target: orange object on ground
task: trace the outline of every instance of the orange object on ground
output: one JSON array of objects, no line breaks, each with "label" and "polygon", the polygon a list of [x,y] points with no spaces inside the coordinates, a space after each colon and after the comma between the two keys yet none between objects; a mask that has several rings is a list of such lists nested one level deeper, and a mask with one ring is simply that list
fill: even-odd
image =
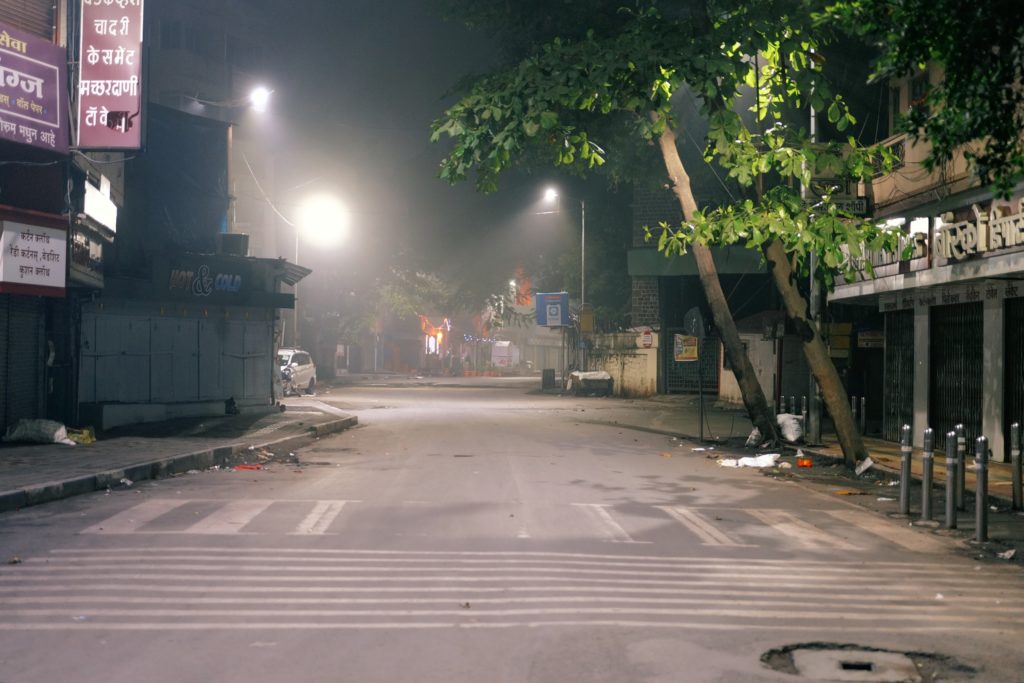
[{"label": "orange object on ground", "polygon": [[804,468],[813,468],[813,463],[810,457],[800,457],[796,459],[797,467]]}]

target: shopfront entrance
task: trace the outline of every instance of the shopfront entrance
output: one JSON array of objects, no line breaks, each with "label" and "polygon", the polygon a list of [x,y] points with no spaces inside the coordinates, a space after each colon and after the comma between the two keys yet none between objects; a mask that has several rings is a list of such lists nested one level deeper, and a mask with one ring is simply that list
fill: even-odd
[{"label": "shopfront entrance", "polygon": [[959,423],[964,424],[969,445],[982,431],[983,353],[983,304],[979,302],[935,306],[930,309],[930,371],[929,422],[935,431],[936,449],[945,449],[945,435]]}]

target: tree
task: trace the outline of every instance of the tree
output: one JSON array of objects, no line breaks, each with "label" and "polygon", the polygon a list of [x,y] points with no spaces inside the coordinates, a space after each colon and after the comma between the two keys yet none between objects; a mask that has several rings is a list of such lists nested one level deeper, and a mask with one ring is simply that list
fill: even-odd
[{"label": "tree", "polygon": [[[693,250],[712,312],[755,424],[763,425],[763,395],[740,344],[706,245],[739,243],[762,252],[789,314],[801,337],[805,353],[833,419],[848,465],[867,455],[849,409],[846,394],[820,335],[808,318],[806,302],[799,290],[797,275],[806,274],[808,254],[818,253],[824,266],[819,277],[830,287],[837,275],[851,278],[870,263],[862,261],[863,249],[897,250],[899,235],[840,212],[827,193],[810,206],[792,186],[823,174],[864,178],[893,162],[884,150],[860,147],[851,137],[845,145],[812,143],[805,130],[789,123],[794,113],[811,106],[840,131],[854,121],[842,96],[834,92],[822,73],[821,40],[807,2],[796,0],[698,0],[674,5],[670,16],[643,2],[626,12],[618,30],[602,33],[592,30],[577,40],[555,39],[518,64],[482,78],[433,126],[433,138],[450,135],[455,142],[442,164],[441,176],[454,183],[475,172],[478,189],[494,190],[500,173],[519,159],[540,149],[556,164],[584,170],[602,166],[607,152],[591,135],[595,118],[620,116],[640,141],[656,142],[684,216],[683,226],[663,226],[658,246],[670,254]],[[701,110],[709,121],[708,154],[728,169],[730,176],[748,188],[767,176],[775,181],[771,189],[734,204],[702,212],[690,188],[689,177],[678,153],[672,97],[685,87],[701,98]],[[740,115],[743,94],[755,92],[752,126]]]},{"label": "tree", "polygon": [[[608,152],[590,138],[591,129],[608,134],[606,123],[611,120],[632,136],[634,146],[664,133],[663,141],[669,141],[672,86],[665,78],[662,55],[671,55],[701,37],[687,27],[677,34],[675,22],[664,22],[651,7],[615,14],[588,11],[580,5],[608,4],[574,2],[584,17],[600,17],[600,29],[592,29],[575,41],[558,38],[537,48],[531,55],[519,63],[477,80],[466,94],[433,125],[432,140],[448,134],[456,143],[442,164],[441,177],[451,182],[463,181],[471,170],[475,171],[478,190],[494,191],[499,173],[516,163],[539,155],[552,163],[578,171],[603,166]],[[707,246],[702,244],[693,246],[708,302],[753,422],[770,441],[778,441],[776,424],[738,335]],[[662,144],[662,156],[685,216],[697,208],[687,177],[674,144]]]},{"label": "tree", "polygon": [[999,194],[1006,197],[1024,177],[1024,57],[1024,4],[1016,0],[975,0],[968,3],[961,0],[833,0],[819,18],[821,27],[835,27],[864,37],[878,50],[872,79],[877,82],[914,75],[931,62],[942,66],[943,76],[900,122],[900,127],[916,141],[923,138],[932,144],[926,163],[928,170],[949,162],[961,148],[984,184],[992,183]]}]

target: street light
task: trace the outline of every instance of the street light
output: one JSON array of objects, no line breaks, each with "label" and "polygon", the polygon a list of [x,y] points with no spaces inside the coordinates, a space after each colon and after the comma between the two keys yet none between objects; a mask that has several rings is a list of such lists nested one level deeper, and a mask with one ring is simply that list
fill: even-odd
[{"label": "street light", "polygon": [[[579,199],[581,210],[581,296],[580,301],[582,311],[585,304],[585,200]],[[546,202],[557,202],[559,195],[558,191],[552,187],[545,189],[544,198]],[[556,205],[556,213],[557,211],[557,203]]]},{"label": "street light", "polygon": [[[295,243],[294,262],[298,265],[300,234],[316,247],[331,248],[340,245],[348,236],[351,219],[349,211],[345,205],[333,195],[321,193],[307,198],[301,205],[298,212],[297,221],[293,224],[295,229]],[[295,300],[293,310],[293,346],[298,348],[300,335],[298,323],[299,311],[298,282],[292,287]]]},{"label": "street light", "polygon": [[249,102],[254,111],[263,113],[262,112],[266,111],[269,101],[273,91],[262,86],[258,86],[252,90],[249,96]]}]

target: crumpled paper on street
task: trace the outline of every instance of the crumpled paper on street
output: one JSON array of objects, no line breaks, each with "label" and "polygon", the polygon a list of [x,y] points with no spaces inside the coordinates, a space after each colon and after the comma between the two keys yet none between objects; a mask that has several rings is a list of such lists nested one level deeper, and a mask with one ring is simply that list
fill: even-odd
[{"label": "crumpled paper on street", "polygon": [[717,461],[719,465],[723,467],[738,468],[746,467],[757,468],[772,467],[781,456],[779,453],[770,453],[757,456],[751,456],[734,459],[721,459]]}]

